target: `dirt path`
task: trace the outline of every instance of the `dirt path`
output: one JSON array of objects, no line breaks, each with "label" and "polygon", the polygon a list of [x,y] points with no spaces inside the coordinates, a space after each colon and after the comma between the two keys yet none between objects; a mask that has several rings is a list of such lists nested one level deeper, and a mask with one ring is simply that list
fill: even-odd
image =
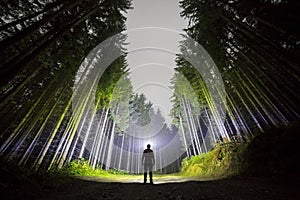
[{"label": "dirt path", "polygon": [[[146,184],[142,184],[142,176],[131,176],[133,177],[115,180],[115,179],[88,177],[75,178],[62,188],[57,189],[46,185],[39,186],[37,185],[29,190],[25,188],[20,188],[16,191],[2,191],[2,196],[5,195],[5,199],[35,199],[50,200],[54,199],[69,200],[82,200],[89,199],[93,200],[104,199],[128,199],[132,200],[141,199],[147,199],[151,200],[162,199],[173,199],[177,200],[190,199],[228,199],[232,200],[251,199],[255,200],[259,199],[263,200],[272,199],[280,200],[293,199],[300,199],[300,191],[297,186],[298,180],[286,177],[278,179],[264,178],[237,178],[214,180],[206,180],[199,178],[166,177],[161,177],[154,179],[155,185]],[[52,186],[56,184],[51,183]]]},{"label": "dirt path", "polygon": [[122,182],[111,181],[111,182],[97,178],[84,178],[87,180],[76,180],[79,181],[65,190],[54,194],[49,193],[44,199],[95,199],[152,199],[175,199],[179,200],[184,199],[234,199],[238,200],[243,199],[277,199],[300,199],[300,193],[294,181],[283,182],[283,180],[277,180],[258,178],[249,178],[245,179],[237,178],[233,179],[215,180],[184,180],[180,178],[164,179],[157,180],[154,185],[147,184],[145,185],[141,183],[141,180],[122,180]]}]

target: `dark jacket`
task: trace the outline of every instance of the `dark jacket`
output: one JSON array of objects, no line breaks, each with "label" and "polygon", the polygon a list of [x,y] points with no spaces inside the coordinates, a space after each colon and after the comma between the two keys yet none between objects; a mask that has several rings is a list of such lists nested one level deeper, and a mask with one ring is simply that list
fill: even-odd
[{"label": "dark jacket", "polygon": [[155,164],[154,154],[152,150],[150,149],[145,149],[142,156],[142,163],[146,165],[153,164]]}]

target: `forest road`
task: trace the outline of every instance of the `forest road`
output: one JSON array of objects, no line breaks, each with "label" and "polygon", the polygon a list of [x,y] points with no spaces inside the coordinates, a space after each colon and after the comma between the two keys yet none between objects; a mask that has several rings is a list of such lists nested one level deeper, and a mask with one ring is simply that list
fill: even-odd
[{"label": "forest road", "polygon": [[85,180],[78,179],[61,191],[44,191],[48,194],[39,199],[49,200],[54,199],[74,200],[89,199],[93,200],[104,199],[128,199],[132,200],[143,199],[147,200],[166,199],[184,200],[189,199],[208,199],[253,200],[273,200],[300,199],[300,192],[295,179],[283,178],[253,178],[246,177],[248,178],[234,178],[214,180],[192,180],[172,179],[161,181],[157,180],[153,185],[149,184],[142,184],[140,180],[133,181],[131,180],[122,180],[122,182],[112,182],[104,181],[98,178],[89,178]]}]

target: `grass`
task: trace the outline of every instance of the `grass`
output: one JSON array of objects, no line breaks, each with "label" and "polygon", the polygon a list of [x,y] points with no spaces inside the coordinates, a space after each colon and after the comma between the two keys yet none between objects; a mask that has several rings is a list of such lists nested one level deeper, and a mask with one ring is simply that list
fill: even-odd
[{"label": "grass", "polygon": [[[143,174],[130,174],[124,171],[112,170],[94,169],[89,165],[87,160],[83,159],[79,159],[81,160],[74,160],[67,165],[67,166],[53,172],[54,173],[64,176],[86,177],[89,177],[98,178],[102,180],[117,181],[128,180],[126,181],[132,180],[143,179]],[[156,180],[177,179],[183,176],[179,173],[175,174],[162,174],[154,172],[153,175]]]}]

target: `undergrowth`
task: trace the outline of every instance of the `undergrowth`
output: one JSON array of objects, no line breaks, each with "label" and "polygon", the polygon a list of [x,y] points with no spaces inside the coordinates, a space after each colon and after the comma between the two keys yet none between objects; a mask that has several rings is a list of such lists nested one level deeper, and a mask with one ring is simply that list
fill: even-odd
[{"label": "undergrowth", "polygon": [[74,160],[72,161],[66,166],[62,168],[57,171],[58,173],[64,175],[83,176],[101,176],[120,175],[124,175],[128,173],[124,171],[114,170],[115,169],[104,170],[99,168],[97,169],[93,169],[93,168],[90,164],[89,166],[88,160],[82,159],[77,159],[79,160]]},{"label": "undergrowth", "polygon": [[225,143],[223,144],[217,144],[213,150],[199,155],[193,156],[190,158],[185,158],[182,162],[181,174],[185,176],[197,176],[218,177],[226,175],[226,176],[231,175],[235,175],[240,173],[244,165],[243,156],[246,150],[247,144],[242,145],[238,143]]},{"label": "undergrowth", "polygon": [[277,126],[271,127],[263,132],[259,131],[255,131],[252,138],[248,141],[243,143],[233,143],[235,142],[218,144],[214,148],[214,149],[206,153],[186,158],[182,162],[181,175],[186,176],[198,176],[219,177],[223,177],[237,175],[249,175],[254,176],[277,175],[283,175],[289,173],[299,173],[300,166],[299,155],[298,155],[300,143],[300,136],[299,132],[300,128],[300,121],[291,123],[287,126]]}]

